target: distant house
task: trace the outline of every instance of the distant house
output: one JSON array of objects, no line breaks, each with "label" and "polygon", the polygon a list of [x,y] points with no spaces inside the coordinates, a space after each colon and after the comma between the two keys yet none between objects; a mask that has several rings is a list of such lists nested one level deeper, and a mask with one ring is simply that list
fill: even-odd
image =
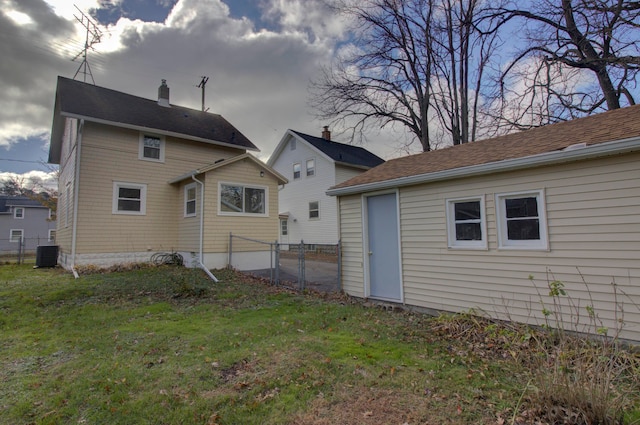
[{"label": "distant house", "polygon": [[51,219],[51,210],[37,201],[24,196],[0,196],[0,236],[0,252],[15,251],[22,249],[27,252],[36,250],[39,245],[51,245],[55,243],[56,222]]},{"label": "distant house", "polygon": [[343,245],[343,288],[350,295],[422,307],[429,310],[455,312],[476,309],[496,317],[525,322],[542,323],[542,300],[551,305],[547,283],[556,279],[564,283],[566,292],[578,308],[570,318],[567,297],[563,298],[566,324],[580,321],[579,329],[590,319],[586,306],[591,306],[611,333],[624,321],[621,337],[640,341],[640,105],[495,138],[392,160],[330,189],[328,193],[338,197],[340,235]]},{"label": "distant house", "polygon": [[315,137],[288,129],[269,159],[267,164],[286,177],[290,182],[280,189],[279,200],[280,222],[280,242],[284,244],[304,242],[310,244],[337,244],[339,237],[338,233],[337,208],[336,199],[326,195],[327,189],[362,173],[384,162],[381,158],[361,147],[331,141],[331,134],[326,126],[321,137]]},{"label": "distant house", "polygon": [[[154,253],[175,251],[182,254],[188,265],[211,269],[228,265],[229,232],[273,241],[278,235],[278,185],[286,183],[286,179],[247,152],[259,150],[240,131],[219,115],[174,105],[169,102],[169,89],[164,80],[158,90],[158,100],[151,100],[81,82],[58,77],[49,161],[60,166],[57,242],[60,247],[59,261],[66,268],[89,264],[104,266],[121,263],[148,261]],[[236,244],[233,267],[243,268],[269,264],[269,248]]]}]

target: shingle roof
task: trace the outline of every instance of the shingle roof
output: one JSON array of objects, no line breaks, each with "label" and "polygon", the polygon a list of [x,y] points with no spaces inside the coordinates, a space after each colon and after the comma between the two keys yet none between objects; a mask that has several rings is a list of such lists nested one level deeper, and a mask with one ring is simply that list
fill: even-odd
[{"label": "shingle roof", "polygon": [[460,168],[493,163],[556,151],[561,151],[570,146],[583,143],[589,146],[640,136],[640,105],[636,105],[582,118],[528,130],[498,137],[390,160],[381,165],[331,188],[337,189],[370,184],[414,176],[425,175]]},{"label": "shingle roof", "polygon": [[37,207],[46,208],[41,203],[36,200],[23,196],[16,196],[0,195],[0,213],[6,213],[10,212],[10,206],[31,207]]},{"label": "shingle roof", "polygon": [[367,150],[361,147],[326,140],[326,139],[305,134],[297,131],[291,130],[294,133],[299,136],[332,159],[337,162],[360,167],[372,168],[384,163],[384,160]]},{"label": "shingle roof", "polygon": [[[163,134],[171,134],[194,140],[237,147],[249,150],[259,150],[249,139],[220,115],[175,105],[169,107],[161,106],[156,101],[58,76],[58,80],[52,137],[52,149],[62,134],[60,115],[78,117],[125,127],[155,130]],[[57,158],[55,148],[50,154],[50,162]]]}]

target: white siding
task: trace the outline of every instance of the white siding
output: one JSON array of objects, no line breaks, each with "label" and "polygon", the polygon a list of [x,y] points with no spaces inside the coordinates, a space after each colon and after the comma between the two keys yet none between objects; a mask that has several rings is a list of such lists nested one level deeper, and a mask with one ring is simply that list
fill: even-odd
[{"label": "white siding", "polygon": [[[305,243],[320,244],[334,244],[338,241],[337,218],[337,203],[335,197],[328,197],[325,192],[328,188],[336,184],[335,177],[335,164],[305,142],[296,139],[296,150],[290,150],[290,139],[272,166],[277,171],[286,177],[289,182],[279,191],[279,212],[289,212],[288,222],[289,226],[288,242],[296,243],[303,239]],[[313,201],[319,201],[319,219],[309,219],[309,203]],[[315,175],[307,178],[305,166],[306,159],[315,159]],[[299,179],[293,179],[293,163],[301,163],[301,175]]]},{"label": "white siding", "polygon": [[[404,291],[406,304],[447,311],[462,311],[477,307],[490,315],[526,322],[541,323],[541,296],[549,304],[547,282],[557,279],[565,283],[567,293],[579,306],[577,311],[584,321],[588,318],[584,307],[593,303],[596,312],[608,328],[613,329],[621,314],[615,303],[624,305],[626,325],[621,336],[640,341],[640,167],[640,153],[622,156],[508,173],[402,188],[400,192],[401,228]],[[495,195],[500,193],[543,190],[545,195],[550,250],[542,251],[498,249],[496,229]],[[445,211],[446,199],[484,195],[488,242],[488,250],[447,249],[446,215]],[[356,237],[353,224],[362,218],[358,208],[346,208],[353,204],[353,197],[341,199],[343,240]],[[360,295],[364,284],[360,273],[355,272],[356,265],[346,265],[344,288],[351,294]],[[358,245],[344,243],[344,256],[350,261],[362,255],[362,239]],[[611,282],[616,284],[618,291],[617,298]]]}]

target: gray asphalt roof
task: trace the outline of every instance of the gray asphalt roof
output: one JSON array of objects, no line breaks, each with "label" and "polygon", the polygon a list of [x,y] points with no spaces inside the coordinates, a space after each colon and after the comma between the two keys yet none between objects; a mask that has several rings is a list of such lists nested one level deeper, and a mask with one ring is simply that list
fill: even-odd
[{"label": "gray asphalt roof", "polygon": [[337,162],[358,166],[372,168],[385,162],[382,158],[361,147],[330,141],[323,138],[309,135],[293,130],[293,132]]},{"label": "gray asphalt roof", "polygon": [[55,138],[61,136],[60,123],[55,122],[60,119],[59,115],[73,116],[101,122],[105,122],[126,127],[139,127],[192,139],[242,148],[249,150],[259,150],[247,137],[220,115],[175,105],[168,107],[159,105],[157,101],[78,81],[59,76],[58,81],[54,119],[54,127],[52,131],[52,145],[56,142]]}]

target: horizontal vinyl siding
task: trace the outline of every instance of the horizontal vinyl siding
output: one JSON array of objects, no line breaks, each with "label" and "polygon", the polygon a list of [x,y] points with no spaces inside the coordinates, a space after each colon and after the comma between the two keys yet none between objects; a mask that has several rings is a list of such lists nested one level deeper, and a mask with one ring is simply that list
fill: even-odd
[{"label": "horizontal vinyl siding", "polygon": [[[246,159],[225,167],[219,168],[207,173],[206,178],[205,207],[205,229],[204,252],[211,253],[228,252],[229,238],[230,233],[236,235],[267,242],[277,242],[279,229],[278,206],[278,188],[276,179],[269,173],[265,173],[264,177],[260,177],[260,167],[250,160]],[[245,185],[268,188],[268,216],[253,216],[249,215],[237,216],[218,215],[218,182],[235,183]],[[269,250],[269,245],[234,240],[233,245],[234,252],[258,251]]]},{"label": "horizontal vinyl siding", "polygon": [[[594,303],[597,314],[613,329],[616,317],[614,292],[611,283],[615,281],[619,288],[618,303],[627,299],[625,336],[640,340],[640,183],[639,154],[511,173],[405,188],[400,191],[405,302],[409,304],[449,311],[459,311],[477,307],[490,314],[522,321],[539,321],[542,308],[540,294],[548,294],[547,282],[557,279],[563,282],[570,297],[580,305],[580,314],[586,319],[585,306]],[[498,249],[495,209],[495,194],[544,189],[550,251],[539,251]],[[484,195],[489,250],[457,250],[447,248],[445,204],[447,198]],[[541,297],[549,304],[548,297]]]},{"label": "horizontal vinyl siding", "polygon": [[[74,197],[74,182],[76,166],[75,159],[76,154],[75,145],[77,134],[77,120],[67,118],[65,122],[65,128],[61,150],[60,172],[58,182],[58,188],[59,194],[56,213],[57,218],[56,223],[56,243],[59,247],[59,253],[64,254],[71,255],[72,247],[73,203]],[[67,187],[70,189],[67,197]]]},{"label": "horizontal vinyl siding", "polygon": [[[179,249],[178,220],[181,216],[182,193],[179,186],[167,184],[169,180],[204,165],[212,163],[219,159],[237,155],[243,151],[229,149],[167,137],[165,143],[165,163],[138,160],[139,132],[89,123],[85,127],[82,142],[82,152],[78,220],[77,254],[149,251],[153,252]],[[113,181],[147,184],[146,216],[112,214]]]},{"label": "horizontal vinyl siding", "polygon": [[349,294],[360,297],[364,296],[363,242],[362,209],[362,201],[359,195],[339,197],[340,219],[340,231],[342,247],[342,288]]},{"label": "horizontal vinyl siding", "polygon": [[[297,243],[304,239],[304,243],[315,244],[336,244],[338,240],[337,219],[337,202],[335,197],[330,197],[325,194],[328,188],[336,184],[336,165],[305,142],[297,141],[295,150],[290,150],[290,144],[286,145],[274,163],[272,167],[288,179],[288,183],[280,190],[279,199],[279,212],[289,212],[288,227],[288,242]],[[309,219],[309,203],[315,201],[319,202],[319,219]],[[306,176],[306,159],[315,159],[315,176]],[[293,163],[301,163],[301,176],[298,180],[293,178]]]},{"label": "horizontal vinyl siding", "polygon": [[[196,253],[199,251],[200,233],[201,197],[201,189],[199,184],[196,184],[196,215],[191,217],[184,217],[185,203],[185,186],[192,183],[192,180],[186,180],[179,185],[179,193],[180,201],[176,206],[176,215],[178,218],[178,250],[184,252],[192,252]],[[200,176],[199,180],[205,183],[204,177]]]}]

